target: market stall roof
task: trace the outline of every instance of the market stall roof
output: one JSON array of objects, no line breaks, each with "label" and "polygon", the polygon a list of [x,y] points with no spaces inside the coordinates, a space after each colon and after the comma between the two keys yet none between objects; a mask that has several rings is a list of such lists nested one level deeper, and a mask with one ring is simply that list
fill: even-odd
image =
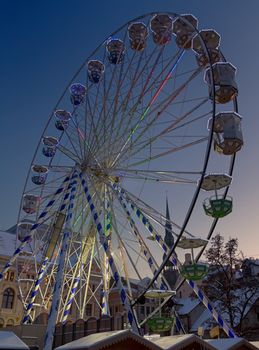
[{"label": "market stall roof", "polygon": [[157,350],[161,350],[161,348],[157,345],[141,336],[138,335],[130,330],[119,330],[121,331],[116,331],[97,333],[84,337],[69,343],[56,348],[55,350],[72,350],[76,349],[95,350],[99,350],[127,340],[132,340],[139,344],[143,345],[144,349]]},{"label": "market stall roof", "polygon": [[171,336],[167,336],[154,339],[150,340],[152,341],[161,348],[165,350],[182,350],[186,347],[195,343],[196,343],[200,344],[202,349],[207,350],[215,350],[215,348],[211,344],[207,343],[202,339],[193,334],[185,334],[183,335]]},{"label": "market stall roof", "polygon": [[257,347],[246,340],[242,338],[228,338],[224,339],[210,339],[206,340],[206,342],[213,346],[215,349],[220,350],[243,350],[245,349],[250,350],[248,349],[254,350],[258,349]]},{"label": "market stall roof", "polygon": [[12,332],[8,331],[0,331],[0,349],[5,350],[29,350],[29,347],[18,337]]}]

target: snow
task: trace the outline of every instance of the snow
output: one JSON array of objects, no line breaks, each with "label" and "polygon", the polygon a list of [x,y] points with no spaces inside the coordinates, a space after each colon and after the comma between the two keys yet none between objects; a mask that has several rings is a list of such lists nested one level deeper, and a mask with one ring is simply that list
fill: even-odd
[{"label": "snow", "polygon": [[209,327],[205,325],[206,321],[210,320],[212,317],[212,316],[209,310],[205,309],[196,320],[192,326],[190,331],[192,332],[196,332],[197,331],[199,327],[204,327],[202,328],[206,329]]},{"label": "snow", "polygon": [[15,250],[16,235],[12,234],[13,233],[8,233],[5,231],[0,231],[0,255],[3,256],[9,257],[13,255],[13,253]]},{"label": "snow", "polygon": [[54,350],[61,350],[84,349],[95,350],[102,349],[116,343],[130,339],[134,339],[137,343],[145,345],[147,349],[154,350],[161,350],[160,347],[144,338],[134,333],[130,330],[119,330],[121,331],[116,331],[97,333],[81,338],[57,348]]},{"label": "snow", "polygon": [[0,349],[21,350],[29,350],[29,347],[19,338],[12,332],[8,331],[0,331]]},{"label": "snow", "polygon": [[195,298],[190,298],[191,297],[187,298],[175,298],[176,303],[180,306],[177,311],[179,315],[184,315],[188,314],[200,303],[199,299]]},{"label": "snow", "polygon": [[256,347],[244,339],[242,338],[228,338],[226,339],[210,339],[206,340],[206,342],[213,346],[215,349],[222,350],[228,350],[235,349],[237,345],[240,346],[244,345],[249,349],[257,349]]},{"label": "snow", "polygon": [[193,334],[187,334],[183,335],[171,336],[160,337],[162,338],[151,340],[160,347],[165,350],[176,349],[174,350],[182,349],[187,346],[195,342],[201,344],[201,348],[205,350],[207,349],[211,349],[215,350],[210,344],[206,344],[206,342],[195,335]]}]

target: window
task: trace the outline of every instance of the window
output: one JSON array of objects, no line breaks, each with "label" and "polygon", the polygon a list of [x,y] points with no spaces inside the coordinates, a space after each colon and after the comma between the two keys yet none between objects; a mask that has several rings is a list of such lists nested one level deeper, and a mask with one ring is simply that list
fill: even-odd
[{"label": "window", "polygon": [[4,319],[0,318],[0,328],[3,328],[4,326]]},{"label": "window", "polygon": [[115,313],[118,313],[119,309],[118,306],[115,306]]},{"label": "window", "polygon": [[5,273],[4,278],[5,280],[9,280],[9,271]]},{"label": "window", "polygon": [[14,281],[15,274],[13,274],[15,273],[11,271],[10,274],[10,278],[9,279],[10,281]]},{"label": "window", "polygon": [[15,294],[13,289],[9,288],[8,288],[4,291],[3,295],[2,304],[2,308],[11,309],[13,308],[14,300],[14,294]]},{"label": "window", "polygon": [[148,305],[146,308],[146,314],[149,315],[150,313],[150,307]]},{"label": "window", "polygon": [[145,314],[145,307],[142,305],[140,308],[140,314],[143,315]]},{"label": "window", "polygon": [[92,316],[92,304],[87,304],[86,307],[85,311],[85,315],[89,317],[90,316]]}]

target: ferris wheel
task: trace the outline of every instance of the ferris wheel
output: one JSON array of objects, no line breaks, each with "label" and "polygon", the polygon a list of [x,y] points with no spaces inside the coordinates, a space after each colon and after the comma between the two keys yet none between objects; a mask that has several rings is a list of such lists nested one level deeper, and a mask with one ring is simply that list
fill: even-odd
[{"label": "ferris wheel", "polygon": [[[227,194],[232,178],[235,155],[242,147],[241,119],[237,109],[238,88],[235,79],[236,68],[225,59],[220,49],[220,35],[213,29],[198,30],[198,20],[192,15],[178,15],[171,13],[150,13],[130,21],[106,38],[85,61],[69,83],[50,116],[36,149],[23,192],[17,228],[17,247],[4,272],[16,261],[20,296],[26,310],[23,322],[33,322],[44,308],[49,314],[48,339],[52,339],[51,329],[58,322],[67,322],[72,302],[79,318],[84,318],[89,299],[95,292],[91,287],[92,277],[97,281],[96,289],[102,290],[102,300],[95,300],[102,313],[109,314],[109,295],[116,284],[130,326],[135,330],[141,327],[133,308],[143,295],[148,295],[147,289],[169,290],[170,286],[164,274],[170,261],[184,278],[192,282],[205,277],[208,267],[198,261],[212,234],[218,220],[231,213],[233,201]],[[147,275],[151,278],[150,286],[144,286],[137,296],[131,289],[131,278],[141,283]],[[175,240],[171,246],[164,240],[164,233],[169,224]],[[172,207],[171,220],[166,216],[164,205],[166,194]],[[184,248],[192,252],[187,263],[183,258]],[[27,278],[29,269],[36,271],[35,278]]]}]

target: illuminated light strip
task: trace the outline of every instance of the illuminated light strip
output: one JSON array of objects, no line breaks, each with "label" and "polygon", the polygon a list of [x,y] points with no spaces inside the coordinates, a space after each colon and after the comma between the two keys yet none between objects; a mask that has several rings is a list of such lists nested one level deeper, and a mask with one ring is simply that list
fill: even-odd
[{"label": "illuminated light strip", "polygon": [[[194,281],[186,279],[186,281],[198,297],[201,302],[203,303],[207,310],[209,310],[213,317],[217,322],[223,329],[227,335],[231,338],[235,338],[237,337],[233,330],[229,327],[227,323],[222,317],[216,310],[213,305],[201,289],[199,289],[197,285]],[[131,208],[141,220],[144,225],[153,236],[154,234],[156,240],[165,253],[168,253],[168,248],[163,239],[155,230],[151,223],[150,223],[148,219],[137,206],[131,202],[131,200],[127,197],[125,193],[119,186],[114,184],[113,186],[118,192],[122,194],[124,200],[129,204]],[[173,264],[173,265],[179,269],[179,262],[175,256],[171,256],[170,260]]]},{"label": "illuminated light strip", "polygon": [[76,278],[75,278],[73,286],[71,290],[70,298],[69,299],[66,305],[63,316],[62,321],[63,324],[65,324],[67,320],[72,304],[73,300],[75,296],[76,291],[79,284],[80,278],[80,272]]},{"label": "illuminated light strip", "polygon": [[152,105],[155,101],[159,95],[163,88],[171,77],[179,62],[183,56],[185,52],[185,50],[183,50],[179,56],[171,69],[163,81],[160,85],[157,91],[149,103],[144,112],[141,116],[139,120],[131,132],[128,138],[124,144],[122,148],[115,159],[112,164],[112,166],[114,165],[121,154],[130,140],[131,138],[138,128],[140,124],[144,119],[149,111]]},{"label": "illuminated light strip", "polygon": [[[55,326],[57,319],[60,301],[62,286],[63,282],[65,261],[67,253],[68,248],[68,244],[72,228],[72,221],[74,209],[75,195],[77,187],[77,181],[78,180],[74,181],[70,191],[70,195],[67,212],[65,224],[62,244],[59,259],[59,263],[57,272],[56,276],[56,280],[54,289],[52,302],[48,322],[45,338],[44,345],[44,350],[52,350],[53,339],[54,337]],[[74,177],[78,177],[78,175],[74,173]]]},{"label": "illuminated light strip", "polygon": [[[122,283],[121,278],[119,274],[113,258],[111,253],[107,237],[105,235],[102,225],[100,221],[88,187],[87,183],[82,174],[80,174],[81,182],[83,188],[88,202],[89,204],[93,219],[100,237],[100,242],[108,258],[110,268],[113,274],[114,279],[116,284],[117,284],[120,291],[120,295],[121,301],[125,309],[127,314],[128,320],[134,332],[139,333],[138,325],[134,316],[132,308],[126,292]],[[45,349],[48,350],[50,349]]]},{"label": "illuminated light strip", "polygon": [[26,312],[22,322],[23,324],[27,324],[30,318],[30,313],[34,304],[34,302],[39,290],[40,284],[45,274],[47,266],[48,258],[49,257],[46,257],[42,264],[41,268],[39,272],[37,280],[36,280],[34,288],[32,292],[31,293],[31,297],[30,301],[27,305]]},{"label": "illuminated light strip", "polygon": [[77,127],[77,130],[80,135],[81,138],[84,142],[85,140],[85,136],[79,127]]},{"label": "illuminated light strip", "polygon": [[[63,192],[65,188],[65,184],[70,180],[70,177],[66,177],[63,182],[61,186],[55,193],[52,198],[48,203],[43,211],[40,215],[37,222],[32,226],[30,232],[24,238],[22,242],[13,254],[13,255],[9,260],[4,267],[3,271],[0,274],[0,282],[4,279],[4,275],[9,269],[23,250],[25,246],[29,243],[35,232],[38,227],[42,224],[45,219],[46,221],[46,216],[55,202],[58,196]],[[72,179],[74,178],[73,176]]]}]

